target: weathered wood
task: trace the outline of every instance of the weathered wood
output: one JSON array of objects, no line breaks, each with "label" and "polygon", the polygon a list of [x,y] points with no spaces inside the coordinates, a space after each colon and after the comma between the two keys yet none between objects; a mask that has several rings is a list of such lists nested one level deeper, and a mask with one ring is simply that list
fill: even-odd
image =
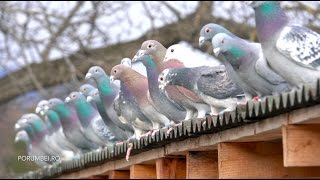
[{"label": "weathered wood", "polygon": [[146,165],[139,164],[135,165],[132,165],[130,168],[130,179],[156,179],[156,166],[154,165]]},{"label": "weathered wood", "polygon": [[186,157],[187,163],[187,169],[186,178],[189,179],[216,179],[219,177],[218,168],[218,152],[216,151],[192,151],[188,152]]},{"label": "weathered wood", "polygon": [[283,166],[282,143],[278,141],[279,142],[255,142],[245,143],[241,142],[229,143],[220,143],[218,146],[219,177],[220,178],[285,178],[320,177],[320,167],[307,167],[309,168],[302,167],[288,168]]},{"label": "weathered wood", "polygon": [[313,107],[303,108],[291,111],[289,117],[289,122],[287,123],[292,124],[302,123],[305,124],[313,124],[320,123],[320,103],[319,105],[311,106]]},{"label": "weathered wood", "polygon": [[156,160],[156,171],[157,179],[185,179],[186,177],[186,159],[184,158],[161,158]]},{"label": "weathered wood", "polygon": [[288,125],[283,127],[283,141],[284,167],[291,167],[314,166],[320,166],[320,124],[299,124],[295,125]]},{"label": "weathered wood", "polygon": [[114,171],[110,171],[109,174],[109,179],[129,179],[130,177],[130,171],[128,170],[112,170]]},{"label": "weathered wood", "polygon": [[91,176],[90,179],[109,179],[107,175],[93,175],[95,176]]}]

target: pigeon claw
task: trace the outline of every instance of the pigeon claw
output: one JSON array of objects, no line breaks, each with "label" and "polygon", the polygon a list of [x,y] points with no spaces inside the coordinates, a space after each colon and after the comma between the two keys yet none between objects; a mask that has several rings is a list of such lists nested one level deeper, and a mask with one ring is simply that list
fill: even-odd
[{"label": "pigeon claw", "polygon": [[126,161],[129,161],[130,155],[133,148],[133,144],[131,143],[129,143],[129,148],[127,150],[126,157]]},{"label": "pigeon claw", "polygon": [[259,96],[256,96],[252,98],[252,101],[260,101],[261,100]]}]

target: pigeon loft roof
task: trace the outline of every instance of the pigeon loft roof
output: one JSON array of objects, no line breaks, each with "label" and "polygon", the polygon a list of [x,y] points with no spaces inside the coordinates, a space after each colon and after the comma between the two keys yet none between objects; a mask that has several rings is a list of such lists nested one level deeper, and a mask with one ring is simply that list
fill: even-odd
[{"label": "pigeon loft roof", "polygon": [[233,112],[226,112],[218,116],[208,116],[204,119],[195,119],[183,121],[182,125],[175,127],[167,137],[167,130],[163,129],[156,133],[154,137],[150,136],[132,141],[133,147],[128,163],[125,158],[129,143],[114,146],[113,149],[105,149],[84,154],[80,159],[69,161],[64,161],[49,167],[44,167],[36,171],[25,174],[19,178],[110,178],[221,178],[261,178],[320,177],[320,88],[320,80],[314,85],[305,85],[302,89],[268,97],[264,100],[259,102],[249,101],[245,106],[239,107]]}]

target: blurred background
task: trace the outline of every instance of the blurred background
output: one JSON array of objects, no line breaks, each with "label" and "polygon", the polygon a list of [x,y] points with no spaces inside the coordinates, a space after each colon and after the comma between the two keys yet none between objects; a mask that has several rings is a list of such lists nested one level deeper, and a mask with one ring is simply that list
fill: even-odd
[{"label": "blurred background", "polygon": [[[148,39],[154,39],[159,41],[166,47],[178,43],[183,44],[200,58],[211,59],[212,51],[208,43],[202,50],[198,48],[199,31],[203,25],[212,22],[222,25],[240,37],[256,41],[255,25],[253,9],[240,2],[175,1],[147,2],[140,1],[132,2],[92,1],[44,2],[38,1],[18,2],[1,1],[0,6],[0,147],[0,178],[11,178],[38,168],[34,163],[18,161],[18,155],[26,155],[26,149],[23,143],[14,143],[14,124],[23,114],[33,112],[37,103],[42,99],[48,99],[53,97],[64,98],[72,91],[77,90],[84,81],[84,77],[90,66],[97,65],[102,66],[108,74],[113,66],[119,63],[122,58],[127,57],[132,58],[143,42]],[[301,24],[320,33],[320,2],[284,2],[280,3],[294,23]]]}]

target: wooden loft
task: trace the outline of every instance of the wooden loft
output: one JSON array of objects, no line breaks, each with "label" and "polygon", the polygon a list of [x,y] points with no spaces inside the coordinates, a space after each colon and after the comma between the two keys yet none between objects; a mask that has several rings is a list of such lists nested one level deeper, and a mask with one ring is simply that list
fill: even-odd
[{"label": "wooden loft", "polygon": [[194,119],[183,122],[182,126],[177,127],[166,137],[166,130],[162,130],[156,134],[154,138],[150,136],[145,139],[132,141],[133,147],[129,161],[125,160],[128,143],[122,145],[114,146],[113,150],[104,150],[100,152],[91,152],[86,154],[78,160],[62,162],[54,167],[46,167],[34,172],[27,173],[21,178],[73,178],[110,179],[175,178],[301,178],[320,177],[320,85],[319,80],[316,86],[306,86],[298,91],[268,97],[265,101],[257,102],[248,102],[246,106],[238,109],[234,112],[226,113],[217,117],[209,116],[205,119]]}]

